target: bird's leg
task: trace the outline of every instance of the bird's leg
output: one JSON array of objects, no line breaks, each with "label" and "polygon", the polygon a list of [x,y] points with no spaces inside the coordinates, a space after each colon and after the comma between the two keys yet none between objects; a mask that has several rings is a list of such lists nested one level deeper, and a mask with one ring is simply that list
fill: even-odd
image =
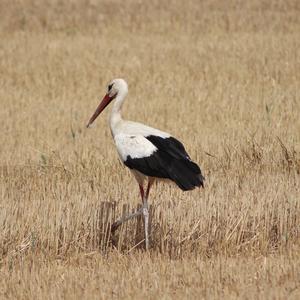
[{"label": "bird's leg", "polygon": [[149,248],[149,219],[148,202],[148,198],[150,190],[150,188],[153,182],[153,179],[149,179],[147,189],[145,195],[143,188],[140,186],[141,195],[143,203],[142,212],[143,212],[144,220],[145,238],[145,245],[147,251]]},{"label": "bird's leg", "polygon": [[144,221],[145,239],[145,245],[147,251],[149,248],[149,237],[148,233],[149,221],[149,217],[148,204],[147,199],[148,198],[144,197],[143,201],[142,212],[144,217]]},{"label": "bird's leg", "polygon": [[142,200],[143,201],[145,193],[144,194],[144,189],[142,184],[139,184],[140,193]]},{"label": "bird's leg", "polygon": [[119,226],[123,223],[142,214],[142,210],[138,210],[138,211],[132,213],[125,216],[124,216],[118,220],[113,223],[111,227],[111,232],[114,233]]},{"label": "bird's leg", "polygon": [[[125,222],[142,214],[143,213],[142,209],[132,213],[124,216],[118,220],[113,223],[111,227],[111,232],[114,233],[118,228],[121,224]],[[142,186],[140,185],[139,184],[140,190],[140,192],[142,196],[144,195],[144,191]]]},{"label": "bird's leg", "polygon": [[[119,226],[125,222],[142,214],[143,214],[143,206],[141,209],[137,210],[137,211],[130,214],[124,216],[118,220],[113,223],[111,227],[111,232],[113,233],[117,230]],[[144,192],[143,185],[139,184],[140,192],[142,199],[144,198]]]},{"label": "bird's leg", "polygon": [[154,181],[154,179],[150,177],[149,177],[146,193],[146,198],[148,199],[149,194],[150,190],[151,187]]},{"label": "bird's leg", "polygon": [[149,248],[149,219],[148,202],[148,198],[151,186],[153,182],[154,181],[149,179],[148,185],[145,193],[144,189],[142,184],[139,184],[140,192],[143,204],[140,210],[137,211],[128,215],[124,216],[118,220],[113,223],[111,227],[111,232],[114,233],[121,224],[129,220],[142,214],[143,214],[144,220],[145,240],[145,246],[147,251]]}]

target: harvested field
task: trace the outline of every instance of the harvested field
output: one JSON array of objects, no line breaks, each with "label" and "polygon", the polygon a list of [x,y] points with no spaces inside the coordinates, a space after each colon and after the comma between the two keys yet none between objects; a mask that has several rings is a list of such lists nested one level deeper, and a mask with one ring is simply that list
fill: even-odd
[{"label": "harvested field", "polygon": [[[0,4],[0,126],[0,299],[300,299],[300,292],[300,3],[296,1],[160,1],[65,1],[35,0],[13,1],[3,0]],[[151,250],[145,253],[141,243],[143,236],[141,219],[129,221],[112,236],[109,229],[112,221],[141,205],[138,188],[132,175],[119,161],[107,122],[107,111],[96,120],[94,128],[87,130],[85,125],[104,93],[107,83],[114,77],[124,77],[129,84],[129,95],[124,107],[124,117],[170,132],[184,143],[191,156],[201,167],[206,178],[205,188],[183,193],[174,185],[162,183],[155,185],[150,194],[151,226]]]}]

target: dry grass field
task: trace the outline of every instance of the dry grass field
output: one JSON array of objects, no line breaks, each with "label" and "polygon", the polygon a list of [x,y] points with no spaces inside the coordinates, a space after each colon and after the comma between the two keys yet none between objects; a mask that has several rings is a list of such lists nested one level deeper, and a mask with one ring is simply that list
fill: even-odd
[{"label": "dry grass field", "polygon": [[[294,299],[300,299],[300,7],[300,1],[269,0],[237,1],[208,0],[164,1],[28,0],[0,1],[0,299]],[[107,111],[97,119],[95,128],[87,130],[85,125],[105,92],[106,84],[114,77],[123,77],[129,82],[129,95],[124,107],[124,117],[168,131],[183,141],[192,158],[199,163],[206,178],[205,188],[183,193],[176,186],[164,183],[155,185],[150,194],[151,212],[151,249],[146,253],[141,246],[142,220],[131,220],[112,237],[108,227],[116,218],[140,205],[138,188],[134,179],[118,160],[107,122]]]}]

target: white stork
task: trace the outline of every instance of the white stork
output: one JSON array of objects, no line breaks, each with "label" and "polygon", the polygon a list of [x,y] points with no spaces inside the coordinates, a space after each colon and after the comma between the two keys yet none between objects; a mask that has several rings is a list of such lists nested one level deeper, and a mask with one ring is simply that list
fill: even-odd
[{"label": "white stork", "polygon": [[[112,228],[116,229],[121,223],[141,214],[143,214],[144,219],[145,241],[146,250],[149,248],[148,221],[149,217],[148,208],[148,198],[150,189],[155,179],[163,178],[171,180],[176,183],[178,187],[184,191],[191,190],[197,187],[203,186],[204,178],[198,165],[191,160],[182,143],[167,133],[151,127],[135,122],[123,120],[121,114],[122,105],[128,93],[128,86],[125,80],[121,79],[114,79],[109,83],[107,92],[103,99],[90,119],[87,125],[89,127],[110,102],[115,99],[109,122],[112,135],[119,155],[123,163],[128,167],[135,177],[138,183],[143,204],[141,210],[126,217],[114,223]],[[147,187],[143,185],[146,181]]]}]

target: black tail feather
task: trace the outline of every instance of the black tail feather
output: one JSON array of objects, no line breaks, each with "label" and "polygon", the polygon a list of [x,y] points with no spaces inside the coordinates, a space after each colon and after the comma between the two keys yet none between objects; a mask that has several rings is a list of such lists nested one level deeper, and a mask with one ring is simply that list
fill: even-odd
[{"label": "black tail feather", "polygon": [[189,160],[173,160],[168,171],[168,173],[170,177],[177,185],[180,188],[184,191],[191,190],[195,188],[196,187],[200,187],[200,186],[204,187],[204,178],[201,173],[201,171],[197,164]]}]

